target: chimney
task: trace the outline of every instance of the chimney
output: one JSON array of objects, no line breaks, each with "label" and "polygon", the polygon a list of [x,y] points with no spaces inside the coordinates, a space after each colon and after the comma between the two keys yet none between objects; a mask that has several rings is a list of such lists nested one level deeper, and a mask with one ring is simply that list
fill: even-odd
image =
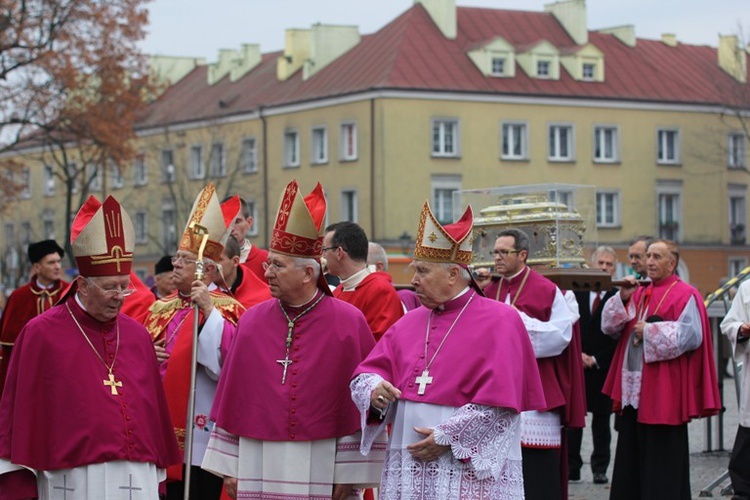
[{"label": "chimney", "polygon": [[544,5],[545,11],[551,13],[563,27],[577,45],[584,45],[588,43],[587,13],[585,0],[566,0]]},{"label": "chimney", "polygon": [[310,57],[312,41],[312,31],[308,29],[287,29],[285,32],[285,41],[284,54],[277,59],[277,80],[284,81],[293,75],[297,70],[301,68],[306,60]]},{"label": "chimney", "polygon": [[348,51],[357,45],[361,39],[357,26],[340,26],[316,24],[312,28],[310,50],[308,59],[304,61],[303,70],[303,80],[306,80]]},{"label": "chimney", "polygon": [[209,64],[207,74],[208,84],[213,85],[216,83],[229,73],[239,58],[239,54],[238,51],[231,49],[219,49],[218,61],[215,63]]},{"label": "chimney", "polygon": [[183,78],[197,67],[206,64],[205,60],[201,58],[163,56],[148,56],[148,65],[153,76],[160,82],[170,85],[175,83]]},{"label": "chimney", "polygon": [[600,33],[613,35],[628,47],[635,47],[637,43],[637,40],[635,32],[635,27],[632,25],[625,25],[597,30]]},{"label": "chimney", "polygon": [[718,58],[718,64],[720,68],[730,75],[736,80],[742,83],[747,83],[747,51],[742,48],[737,35],[719,35],[719,44],[717,52]]},{"label": "chimney", "polygon": [[414,0],[414,4],[422,4],[434,22],[446,38],[451,39],[455,39],[457,34],[457,20],[455,0]]},{"label": "chimney", "polygon": [[670,47],[676,47],[678,44],[677,36],[675,34],[665,33],[661,36],[662,43]]},{"label": "chimney", "polygon": [[236,61],[236,64],[230,69],[230,81],[234,82],[241,78],[248,73],[258,65],[260,64],[262,58],[259,44],[243,44],[239,52],[239,57]]}]

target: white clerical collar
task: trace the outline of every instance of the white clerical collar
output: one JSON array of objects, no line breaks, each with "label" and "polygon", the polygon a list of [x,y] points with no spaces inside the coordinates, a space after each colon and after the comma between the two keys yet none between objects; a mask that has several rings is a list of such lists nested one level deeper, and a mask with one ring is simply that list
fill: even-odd
[{"label": "white clerical collar", "polygon": [[299,304],[286,304],[289,308],[293,308],[297,309],[302,308],[309,304],[317,297],[318,293],[317,287],[311,298],[303,303]]},{"label": "white clerical collar", "polygon": [[353,291],[371,272],[368,267],[364,267],[364,268],[346,279],[341,281],[342,286],[344,291]]},{"label": "white clerical collar", "polygon": [[79,307],[81,307],[82,310],[88,312],[87,309],[82,302],[79,297],[79,293],[77,292],[75,295],[75,299]]},{"label": "white clerical collar", "polygon": [[54,287],[55,283],[55,282],[50,283],[50,284],[45,286],[40,283],[38,278],[36,278],[35,281],[36,286],[41,289],[50,289]]},{"label": "white clerical collar", "polygon": [[[459,298],[468,292],[471,288],[471,287],[467,285],[464,289],[451,299],[445,303],[450,302]],[[444,310],[444,304],[442,304],[438,306],[437,305],[436,309],[441,311]]]}]

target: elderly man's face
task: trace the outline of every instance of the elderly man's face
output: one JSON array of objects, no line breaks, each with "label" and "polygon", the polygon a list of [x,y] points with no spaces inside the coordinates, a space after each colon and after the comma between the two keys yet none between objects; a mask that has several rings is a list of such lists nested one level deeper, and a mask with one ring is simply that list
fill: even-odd
[{"label": "elderly man's face", "polygon": [[195,279],[196,263],[197,255],[191,252],[183,250],[178,250],[172,260],[173,264],[173,283],[178,290],[185,294],[190,292],[192,284]]},{"label": "elderly man's face", "polygon": [[663,279],[672,275],[676,266],[676,260],[664,243],[659,242],[649,246],[647,253],[647,267],[648,277],[653,281],[657,281]]},{"label": "elderly man's face", "polygon": [[88,313],[95,319],[101,322],[106,322],[114,320],[120,311],[125,299],[123,292],[127,293],[126,290],[132,289],[129,275],[119,276],[95,277],[91,278],[79,277],[79,287],[82,301]]},{"label": "elderly man's face", "polygon": [[602,252],[597,256],[595,264],[596,268],[606,272],[611,276],[613,276],[615,272],[616,268],[616,259],[614,255],[608,253]]},{"label": "elderly man's face", "polygon": [[419,261],[415,261],[411,264],[415,272],[411,282],[415,289],[416,294],[422,304],[428,308],[433,309],[453,298],[454,294],[452,286],[451,269],[436,263]]},{"label": "elderly man's face", "polygon": [[641,274],[646,273],[647,260],[646,253],[647,249],[645,241],[639,241],[628,248],[628,258],[630,265],[634,272]]},{"label": "elderly man's face", "polygon": [[272,297],[291,304],[292,298],[297,296],[301,287],[304,283],[305,275],[305,267],[297,267],[295,260],[291,257],[287,256],[271,251],[264,266],[265,271],[264,275],[269,285]]}]

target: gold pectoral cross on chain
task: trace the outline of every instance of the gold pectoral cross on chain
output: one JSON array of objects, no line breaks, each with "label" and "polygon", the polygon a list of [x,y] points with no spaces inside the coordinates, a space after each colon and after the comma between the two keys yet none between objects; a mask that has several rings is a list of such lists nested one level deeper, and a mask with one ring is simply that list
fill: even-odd
[{"label": "gold pectoral cross on chain", "polygon": [[283,359],[276,360],[276,362],[283,366],[282,380],[281,382],[284,386],[286,378],[288,366],[294,362],[289,359],[289,354],[294,326],[294,322],[288,319],[288,332],[286,342],[286,351],[285,358]]},{"label": "gold pectoral cross on chain", "polygon": [[117,387],[122,387],[122,381],[116,381],[114,376],[111,370],[108,375],[108,380],[103,380],[103,385],[110,386],[111,390],[111,395],[118,395]]},{"label": "gold pectoral cross on chain", "polygon": [[419,386],[418,395],[424,395],[425,391],[427,385],[431,384],[433,380],[433,377],[429,376],[429,370],[425,369],[420,376],[416,377],[415,381]]}]

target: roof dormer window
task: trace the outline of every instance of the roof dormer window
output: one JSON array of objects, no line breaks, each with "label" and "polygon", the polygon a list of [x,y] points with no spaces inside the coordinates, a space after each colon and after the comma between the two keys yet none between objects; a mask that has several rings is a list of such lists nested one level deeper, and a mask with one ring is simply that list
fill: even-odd
[{"label": "roof dormer window", "polygon": [[550,68],[551,64],[549,60],[537,60],[537,78],[550,78]]},{"label": "roof dormer window", "polygon": [[491,74],[494,76],[505,76],[506,72],[506,59],[503,57],[493,57],[491,61]]},{"label": "roof dormer window", "polygon": [[596,76],[596,65],[593,63],[583,63],[582,68],[582,79],[591,81],[595,80]]}]

